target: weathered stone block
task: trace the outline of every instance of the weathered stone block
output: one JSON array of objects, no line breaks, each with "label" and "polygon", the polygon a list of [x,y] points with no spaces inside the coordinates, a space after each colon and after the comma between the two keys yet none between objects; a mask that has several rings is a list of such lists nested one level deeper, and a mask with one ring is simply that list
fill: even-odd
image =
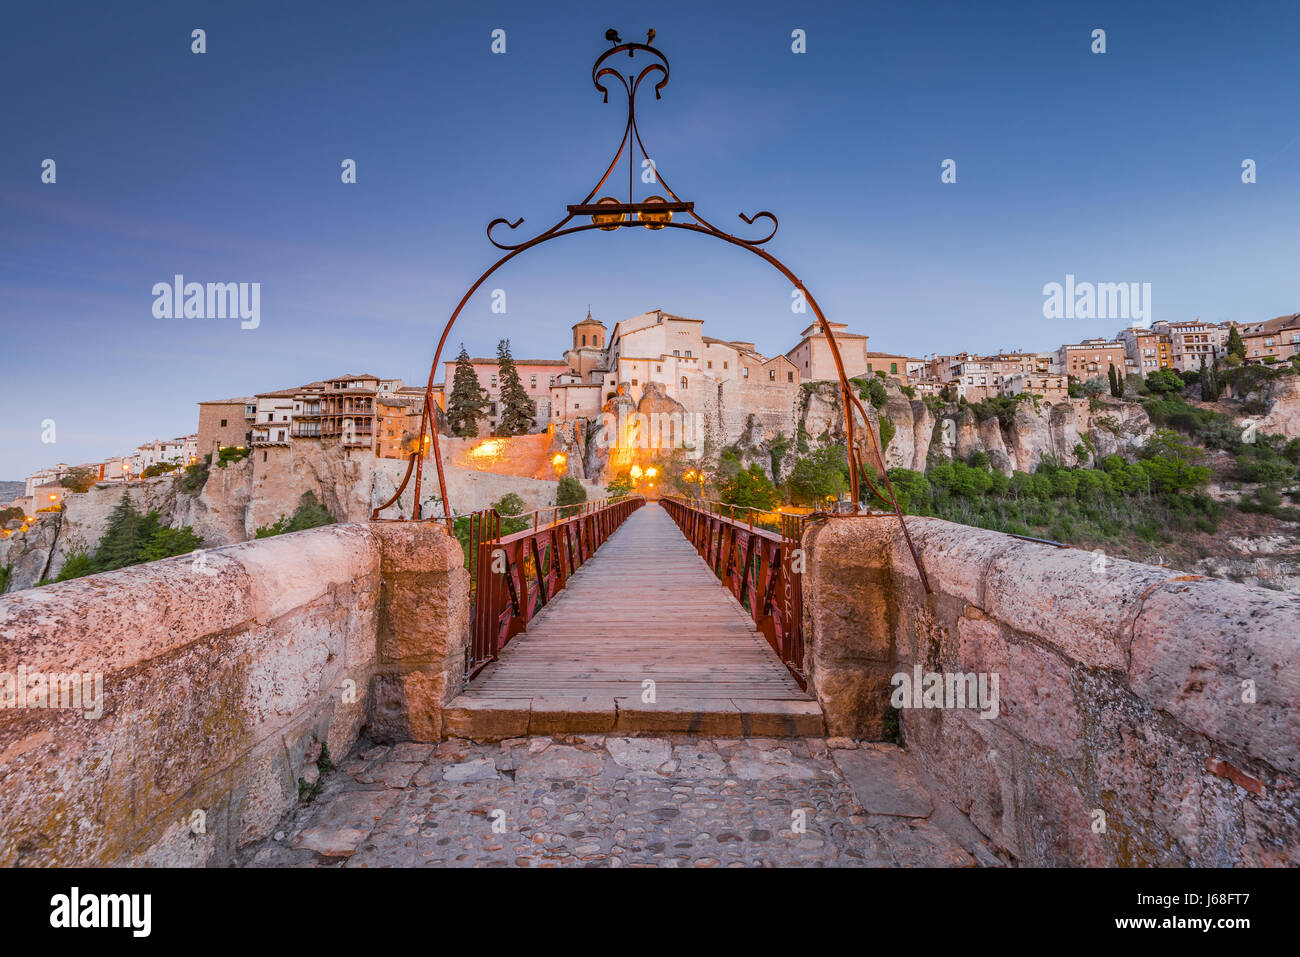
[{"label": "weathered stone block", "polygon": [[1291,774],[1300,773],[1300,609],[1300,597],[1218,581],[1200,580],[1163,584],[1148,595],[1135,622],[1130,677],[1134,691],[1193,730],[1231,746]]}]

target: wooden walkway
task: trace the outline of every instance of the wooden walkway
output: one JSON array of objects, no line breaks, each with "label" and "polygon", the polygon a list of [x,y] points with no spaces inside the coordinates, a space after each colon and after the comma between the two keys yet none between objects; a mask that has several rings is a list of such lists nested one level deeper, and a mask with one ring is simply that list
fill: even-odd
[{"label": "wooden walkway", "polygon": [[814,698],[802,691],[735,598],[724,588],[666,513],[653,502],[636,511],[576,573],[565,588],[501,654],[500,660],[488,666],[443,713],[448,735],[485,739],[544,733],[615,731],[695,732],[728,735],[823,735],[823,715]]}]

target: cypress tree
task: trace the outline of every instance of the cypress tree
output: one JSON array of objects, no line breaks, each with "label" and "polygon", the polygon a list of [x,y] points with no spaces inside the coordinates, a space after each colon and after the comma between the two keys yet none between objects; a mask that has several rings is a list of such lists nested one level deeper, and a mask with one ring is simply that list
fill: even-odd
[{"label": "cypress tree", "polygon": [[1234,354],[1243,359],[1245,358],[1245,350],[1244,343],[1235,325],[1230,328],[1226,349],[1228,355]]},{"label": "cypress tree", "polygon": [[508,339],[501,339],[498,344],[498,358],[499,380],[501,384],[502,417],[498,431],[498,435],[507,436],[525,434],[532,429],[536,413],[535,406],[522,385],[513,360]]},{"label": "cypress tree", "polygon": [[448,425],[453,435],[461,437],[474,437],[478,435],[478,421],[484,417],[489,395],[481,386],[467,352],[462,342],[456,366],[451,394],[447,401],[447,413]]},{"label": "cypress tree", "polygon": [[1108,373],[1109,387],[1111,395],[1115,397],[1119,397],[1123,394],[1119,386],[1116,370],[1113,363],[1108,364]]}]

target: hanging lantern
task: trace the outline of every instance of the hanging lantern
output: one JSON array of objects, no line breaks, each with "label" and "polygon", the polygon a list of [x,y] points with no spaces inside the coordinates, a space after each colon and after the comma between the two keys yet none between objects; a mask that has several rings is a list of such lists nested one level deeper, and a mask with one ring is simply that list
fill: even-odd
[{"label": "hanging lantern", "polygon": [[[661,229],[673,218],[670,210],[644,210],[638,211],[638,218],[641,224],[647,228],[653,230]],[[667,200],[660,196],[650,196],[645,199],[644,204],[667,205]]]},{"label": "hanging lantern", "polygon": [[[610,213],[606,214],[593,214],[591,218],[594,224],[604,231],[617,229],[623,220],[623,213]],[[597,201],[597,205],[619,205],[619,201],[612,197],[604,197]]]}]

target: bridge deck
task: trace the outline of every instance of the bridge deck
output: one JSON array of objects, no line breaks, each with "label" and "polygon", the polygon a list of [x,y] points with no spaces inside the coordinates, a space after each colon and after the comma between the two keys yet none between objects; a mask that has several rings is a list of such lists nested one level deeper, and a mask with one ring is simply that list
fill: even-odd
[{"label": "bridge deck", "polygon": [[[717,734],[803,735],[824,733],[821,707],[794,680],[742,608],[658,504],[650,503],[635,512],[570,580],[567,586],[502,653],[500,660],[486,667],[447,708],[445,719],[449,735],[483,739],[527,733],[591,732],[615,730],[693,731]],[[644,681],[654,681],[654,701],[643,701]]]}]

